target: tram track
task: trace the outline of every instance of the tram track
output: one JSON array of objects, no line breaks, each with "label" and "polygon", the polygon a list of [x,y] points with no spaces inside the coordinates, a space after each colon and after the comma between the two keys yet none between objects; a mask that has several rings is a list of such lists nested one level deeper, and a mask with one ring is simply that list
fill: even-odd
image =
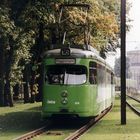
[{"label": "tram track", "polygon": [[[81,126],[70,135],[63,140],[74,140],[79,139],[80,136],[87,132],[90,128],[95,126],[107,113],[111,110],[112,106],[108,108],[104,111],[98,116],[93,119],[92,119],[85,124]],[[45,133],[48,135],[53,133],[52,132],[54,133],[53,130],[51,133],[50,128],[51,127],[52,129],[52,123],[50,122],[48,122],[47,125],[41,127],[37,129],[25,134],[18,137],[12,140],[29,140]],[[140,115],[140,110],[137,109],[127,101],[126,102],[126,103],[131,110],[135,112],[139,117]],[[139,104],[140,102],[138,99],[137,99],[131,96],[127,95],[130,98],[138,102]],[[58,135],[60,134],[55,134]],[[54,125],[53,127],[55,127]]]},{"label": "tram track", "polygon": [[140,100],[133,97],[129,95],[126,96],[134,100],[139,103],[140,103]]},{"label": "tram track", "polygon": [[111,110],[112,106],[108,108],[98,116],[95,118],[91,120],[86,124],[76,131],[66,138],[63,140],[74,140],[79,139],[79,137],[89,130],[89,129],[97,124],[107,113]]},{"label": "tram track", "polygon": [[[102,118],[111,110],[112,106],[110,107],[103,112],[98,116],[93,119],[92,118],[89,122],[88,120],[88,123],[84,124],[84,126],[82,126],[77,130],[70,135],[66,138],[64,139],[67,140],[74,140],[78,139],[81,135],[85,133],[88,129],[92,127],[99,122],[100,119],[101,121],[101,117]],[[49,128],[52,124],[50,123],[45,126],[43,126],[39,128],[25,134],[18,137],[12,140],[30,140],[38,136],[48,132],[50,131]]]},{"label": "tram track", "polygon": [[41,135],[42,133],[46,132],[46,126],[44,126],[42,127],[37,129],[25,134],[14,139],[12,140],[29,140],[37,136],[37,135]]},{"label": "tram track", "polygon": [[[126,102],[127,106],[136,114],[139,116],[140,116],[140,110],[137,109],[127,101]],[[140,103],[140,100],[137,99],[129,95],[126,96],[133,100],[139,103]]]},{"label": "tram track", "polygon": [[[140,110],[137,109],[127,101],[126,100],[126,105],[136,114],[139,116],[140,116]],[[140,100],[137,99],[129,95],[126,95],[126,96],[135,101],[139,103],[140,103]],[[120,97],[121,99],[121,94]]]},{"label": "tram track", "polygon": [[47,132],[50,126],[51,126],[51,122],[48,122],[48,124],[39,128],[24,134],[12,140],[29,140],[33,138],[46,132],[46,130]]},{"label": "tram track", "polygon": [[127,100],[126,102],[127,106],[134,112],[139,116],[140,116],[140,110],[136,109],[134,106],[129,103],[128,102]]}]

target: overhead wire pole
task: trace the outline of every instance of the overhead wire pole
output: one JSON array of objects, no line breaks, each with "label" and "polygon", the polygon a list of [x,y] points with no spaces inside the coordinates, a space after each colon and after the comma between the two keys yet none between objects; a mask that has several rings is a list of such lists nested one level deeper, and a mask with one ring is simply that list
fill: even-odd
[{"label": "overhead wire pole", "polygon": [[124,125],[126,124],[126,0],[121,0],[121,124]]}]

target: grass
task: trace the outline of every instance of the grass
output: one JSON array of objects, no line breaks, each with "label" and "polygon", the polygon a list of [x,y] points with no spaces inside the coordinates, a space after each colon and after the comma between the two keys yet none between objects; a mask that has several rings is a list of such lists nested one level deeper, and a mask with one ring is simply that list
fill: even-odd
[{"label": "grass", "polygon": [[[139,117],[132,112],[128,107],[127,110],[127,124],[125,125],[121,125],[120,122],[120,100],[121,99],[117,98],[113,109],[108,115],[104,117],[102,121],[97,124],[96,127],[92,128],[84,135],[79,139],[82,140],[133,140],[140,140],[140,117]],[[45,122],[41,121],[41,113],[40,115],[41,107],[41,103],[36,103],[32,104],[16,104],[13,108],[7,107],[1,107],[0,110],[0,140],[10,140],[37,128],[38,128],[43,125],[44,125]],[[74,131],[74,129],[66,128],[62,126],[62,128],[57,128],[52,132],[56,131],[62,133],[62,135],[58,135],[54,136],[45,134],[34,138],[34,140],[62,140],[68,136],[68,135]]]},{"label": "grass", "polygon": [[43,125],[44,122],[40,120],[41,116],[40,112],[41,110],[41,103],[35,103],[33,104],[15,104],[15,106],[11,108],[12,107],[0,107],[0,140],[10,140],[23,134],[39,127]]},{"label": "grass", "polygon": [[127,110],[127,124],[125,125],[121,125],[120,122],[121,118],[120,117],[120,101],[118,97],[115,102],[115,104],[113,110],[106,116],[103,119],[96,127],[92,128],[84,135],[79,139],[82,140],[116,140],[140,140],[140,117],[139,117],[132,112],[128,107]]}]

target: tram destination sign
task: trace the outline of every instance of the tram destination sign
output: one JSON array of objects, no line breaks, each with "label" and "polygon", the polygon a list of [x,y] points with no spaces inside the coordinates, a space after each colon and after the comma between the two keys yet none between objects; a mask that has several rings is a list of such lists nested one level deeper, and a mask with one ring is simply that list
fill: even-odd
[{"label": "tram destination sign", "polygon": [[75,64],[76,63],[75,59],[56,59],[55,62],[57,64]]}]

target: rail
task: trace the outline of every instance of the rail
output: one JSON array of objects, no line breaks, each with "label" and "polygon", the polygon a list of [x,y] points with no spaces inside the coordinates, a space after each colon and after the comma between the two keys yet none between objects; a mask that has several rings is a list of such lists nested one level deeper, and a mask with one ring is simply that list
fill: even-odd
[{"label": "rail", "polygon": [[140,103],[140,100],[137,99],[129,95],[126,96]]},{"label": "rail", "polygon": [[128,102],[127,100],[126,102],[127,106],[135,113],[139,116],[140,116],[140,110],[137,109],[129,103]]},{"label": "rail", "polygon": [[98,116],[90,121],[85,125],[76,131],[71,135],[66,138],[65,140],[76,140],[77,139],[83,134],[90,128],[92,127],[100,121],[107,113],[111,110],[112,106],[110,107],[103,112]]},{"label": "rail", "polygon": [[[111,106],[104,111],[98,116],[91,120],[86,124],[76,131],[71,135],[66,138],[65,140],[74,140],[78,139],[81,135],[85,133],[88,129],[92,127],[100,121],[111,109],[113,107]],[[46,126],[44,126],[38,129],[34,130],[30,132],[20,136],[12,140],[29,140],[37,136],[42,134],[47,131],[48,131],[48,127],[50,124],[49,124]]]},{"label": "rail", "polygon": [[[127,101],[126,100],[126,105],[136,114],[139,116],[140,116],[140,110],[137,109]],[[139,104],[140,102],[140,100],[137,99],[129,95],[125,95],[128,97],[138,102]],[[120,97],[121,99],[121,95],[119,95]]]},{"label": "rail", "polygon": [[40,128],[25,134],[14,139],[12,140],[28,140],[36,136],[41,134],[46,131],[46,126],[44,126]]}]

